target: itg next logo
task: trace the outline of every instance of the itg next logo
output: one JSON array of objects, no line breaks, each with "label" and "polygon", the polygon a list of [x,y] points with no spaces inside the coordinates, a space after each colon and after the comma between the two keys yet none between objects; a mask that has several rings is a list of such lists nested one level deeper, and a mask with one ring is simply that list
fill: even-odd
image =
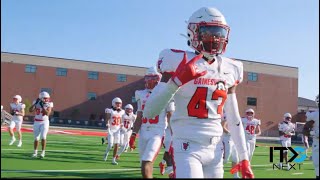
[{"label": "itg next logo", "polygon": [[[296,148],[288,147],[270,147],[270,153],[269,158],[270,156],[270,162],[274,163],[273,164],[273,169],[281,169],[285,168],[286,169],[289,165],[289,169],[287,170],[300,170],[302,165],[302,164],[307,157],[305,153],[305,149],[301,147],[294,147]],[[284,158],[283,154],[285,150],[287,150],[291,152],[291,156],[288,156],[288,164],[284,164],[281,166],[280,167],[277,161],[276,165],[273,160],[274,151],[279,151],[279,154],[280,162],[283,163],[283,158]]]}]

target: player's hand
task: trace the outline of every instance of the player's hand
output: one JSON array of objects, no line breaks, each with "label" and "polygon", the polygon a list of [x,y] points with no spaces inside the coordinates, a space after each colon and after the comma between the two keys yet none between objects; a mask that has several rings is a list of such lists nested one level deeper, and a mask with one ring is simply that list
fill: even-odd
[{"label": "player's hand", "polygon": [[43,102],[44,101],[40,101],[39,105],[40,105],[42,109],[44,109]]},{"label": "player's hand", "polygon": [[130,138],[129,145],[131,149],[135,149],[136,148],[135,144],[136,134],[133,133]]},{"label": "player's hand", "polygon": [[198,55],[193,58],[188,62],[187,61],[187,55],[185,52],[184,55],[183,59],[180,63],[176,70],[171,79],[176,85],[180,87],[181,86],[192,80],[204,75],[208,72],[207,71],[199,72],[196,65],[195,66],[195,62],[203,57],[202,53]]},{"label": "player's hand", "polygon": [[241,172],[242,176],[242,178],[254,178],[254,176],[253,172],[251,168],[250,162],[248,160],[244,160],[242,161],[233,167],[230,171],[231,174],[233,174],[239,171]]},{"label": "player's hand", "polygon": [[40,98],[37,98],[34,104],[35,105],[40,102]]}]

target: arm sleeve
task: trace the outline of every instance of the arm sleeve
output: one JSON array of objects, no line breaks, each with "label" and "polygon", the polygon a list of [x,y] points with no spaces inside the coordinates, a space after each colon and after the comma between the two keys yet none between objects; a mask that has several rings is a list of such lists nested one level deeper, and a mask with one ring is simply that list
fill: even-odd
[{"label": "arm sleeve", "polygon": [[170,80],[169,81],[168,83],[160,83],[154,88],[145,105],[143,113],[146,118],[153,118],[158,115],[159,115],[161,111],[165,108],[168,103],[172,98],[178,90],[179,88],[175,83]]},{"label": "arm sleeve", "polygon": [[166,111],[167,112],[174,112],[175,111],[175,107],[174,102],[175,101],[171,100],[168,105]]},{"label": "arm sleeve", "polygon": [[140,91],[138,90],[136,91],[135,92],[135,99],[137,103],[137,111],[142,111],[140,96]]},{"label": "arm sleeve", "polygon": [[245,136],[241,119],[238,108],[238,104],[235,92],[230,94],[229,93],[225,104],[225,110],[227,119],[228,127],[230,132],[239,156],[239,161],[245,160],[249,160],[248,153],[245,140]]},{"label": "arm sleeve", "polygon": [[24,109],[25,109],[26,105],[25,104],[21,104],[21,108]]}]

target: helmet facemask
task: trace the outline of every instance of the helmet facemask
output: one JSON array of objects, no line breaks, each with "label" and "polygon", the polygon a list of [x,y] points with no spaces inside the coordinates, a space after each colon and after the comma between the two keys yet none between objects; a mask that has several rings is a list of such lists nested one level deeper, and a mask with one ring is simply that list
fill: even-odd
[{"label": "helmet facemask", "polygon": [[145,85],[146,89],[152,90],[160,81],[160,77],[157,75],[145,75],[144,79],[145,81]]},{"label": "helmet facemask", "polygon": [[218,23],[214,23],[203,22],[199,23],[189,23],[188,28],[188,35],[190,38],[189,42],[191,47],[209,59],[211,59],[215,56],[224,53],[228,42],[229,30],[231,29],[226,25],[225,25]]}]

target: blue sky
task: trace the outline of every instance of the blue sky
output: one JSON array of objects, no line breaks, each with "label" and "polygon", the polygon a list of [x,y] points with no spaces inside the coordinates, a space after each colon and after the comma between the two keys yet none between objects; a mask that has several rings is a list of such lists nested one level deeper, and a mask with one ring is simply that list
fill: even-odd
[{"label": "blue sky", "polygon": [[224,55],[228,57],[260,62],[299,67],[299,96],[314,100],[319,91],[319,0],[313,0],[187,0],[61,0],[1,0],[1,51],[58,57],[136,66],[149,67],[154,65],[161,50],[167,48],[191,50],[186,43],[186,39],[178,34],[182,33],[186,34],[186,21],[194,11],[204,6],[217,7],[225,16],[227,21],[231,28],[230,39],[227,51]]}]

